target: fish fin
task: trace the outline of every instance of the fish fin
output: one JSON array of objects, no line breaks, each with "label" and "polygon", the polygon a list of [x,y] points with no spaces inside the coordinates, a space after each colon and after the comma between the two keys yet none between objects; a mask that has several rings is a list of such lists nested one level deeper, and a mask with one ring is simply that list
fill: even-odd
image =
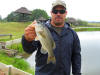
[{"label": "fish fin", "polygon": [[53,49],[57,48],[56,47],[56,45],[54,41],[53,43]]},{"label": "fish fin", "polygon": [[47,63],[47,64],[51,63],[56,64],[56,60],[55,56],[51,57],[52,56],[48,56]]},{"label": "fish fin", "polygon": [[41,48],[41,53],[43,54],[47,54],[47,51],[43,48]]},{"label": "fish fin", "polygon": [[53,50],[56,48],[56,45],[54,40],[52,39],[51,38],[51,42]]}]

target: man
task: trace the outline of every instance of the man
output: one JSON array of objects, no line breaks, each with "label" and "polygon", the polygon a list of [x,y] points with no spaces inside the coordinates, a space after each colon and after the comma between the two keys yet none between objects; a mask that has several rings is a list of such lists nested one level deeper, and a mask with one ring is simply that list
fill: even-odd
[{"label": "man", "polygon": [[76,32],[75,32],[70,28],[69,24],[65,22],[66,14],[67,16],[67,11],[65,2],[61,1],[62,0],[59,0],[55,1],[52,5],[51,15],[51,19],[45,22],[45,26],[47,26],[51,33],[54,40],[56,44],[56,47],[54,51],[54,54],[56,58],[56,64],[52,64],[52,63],[47,64],[47,60],[48,54],[42,54],[40,50],[41,50],[41,43],[38,41],[36,41],[34,40],[36,36],[35,29],[34,24],[35,26],[35,22],[34,22],[25,29],[25,33],[22,39],[22,44],[24,49],[27,53],[32,54],[36,49],[37,51],[36,56],[36,60],[35,75],[70,75],[71,66],[72,64],[72,71],[73,75],[81,75],[80,71],[81,69],[81,56],[80,51],[81,53],[80,43],[77,35]]}]

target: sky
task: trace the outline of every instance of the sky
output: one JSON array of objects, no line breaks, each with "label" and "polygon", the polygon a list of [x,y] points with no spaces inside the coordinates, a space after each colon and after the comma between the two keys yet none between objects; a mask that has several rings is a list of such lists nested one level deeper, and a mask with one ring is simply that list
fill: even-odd
[{"label": "sky", "polygon": [[[66,17],[74,17],[74,18],[83,20],[88,21],[100,21],[100,0],[62,0],[65,1],[67,7],[67,11],[68,13]],[[3,18],[7,17],[7,15],[11,13],[11,12],[16,10],[22,7],[26,7],[28,10],[41,9],[45,10],[48,14],[50,16],[51,14],[50,13],[52,5],[52,2],[56,0],[0,0],[0,14],[2,17]]]}]

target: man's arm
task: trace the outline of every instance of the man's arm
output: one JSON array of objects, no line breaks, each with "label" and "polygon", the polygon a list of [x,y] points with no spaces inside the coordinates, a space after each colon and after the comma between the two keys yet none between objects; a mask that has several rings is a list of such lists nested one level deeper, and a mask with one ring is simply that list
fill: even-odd
[{"label": "man's arm", "polygon": [[41,47],[41,45],[39,41],[34,41],[34,40],[30,42],[25,39],[24,34],[22,37],[22,44],[24,51],[30,54],[34,52],[34,51],[38,49],[38,51]]},{"label": "man's arm", "polygon": [[24,34],[22,37],[22,46],[25,52],[26,52],[30,54],[31,54],[36,50],[38,49],[38,51],[41,47],[41,45],[39,41],[34,41],[34,40],[30,42],[25,39]]},{"label": "man's arm", "polygon": [[81,75],[81,52],[80,41],[76,33],[75,31],[73,36],[74,36],[73,50],[72,55],[72,71],[73,75]]}]

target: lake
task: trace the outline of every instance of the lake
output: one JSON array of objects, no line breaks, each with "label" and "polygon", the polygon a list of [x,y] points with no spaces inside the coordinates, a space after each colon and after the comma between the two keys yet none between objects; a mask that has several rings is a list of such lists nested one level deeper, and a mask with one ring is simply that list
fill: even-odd
[{"label": "lake", "polygon": [[78,32],[78,35],[80,39],[82,52],[82,71],[83,75],[100,75],[100,31],[94,31],[96,32],[91,31],[93,32]]},{"label": "lake", "polygon": [[[82,57],[82,75],[100,75],[100,31],[94,31],[88,32],[89,31],[85,32],[77,32],[78,35],[80,40],[81,46],[81,47],[82,53],[81,51]],[[32,56],[29,56],[31,57],[26,60],[31,64],[29,65],[33,66],[35,65],[35,53],[33,53]]]}]

